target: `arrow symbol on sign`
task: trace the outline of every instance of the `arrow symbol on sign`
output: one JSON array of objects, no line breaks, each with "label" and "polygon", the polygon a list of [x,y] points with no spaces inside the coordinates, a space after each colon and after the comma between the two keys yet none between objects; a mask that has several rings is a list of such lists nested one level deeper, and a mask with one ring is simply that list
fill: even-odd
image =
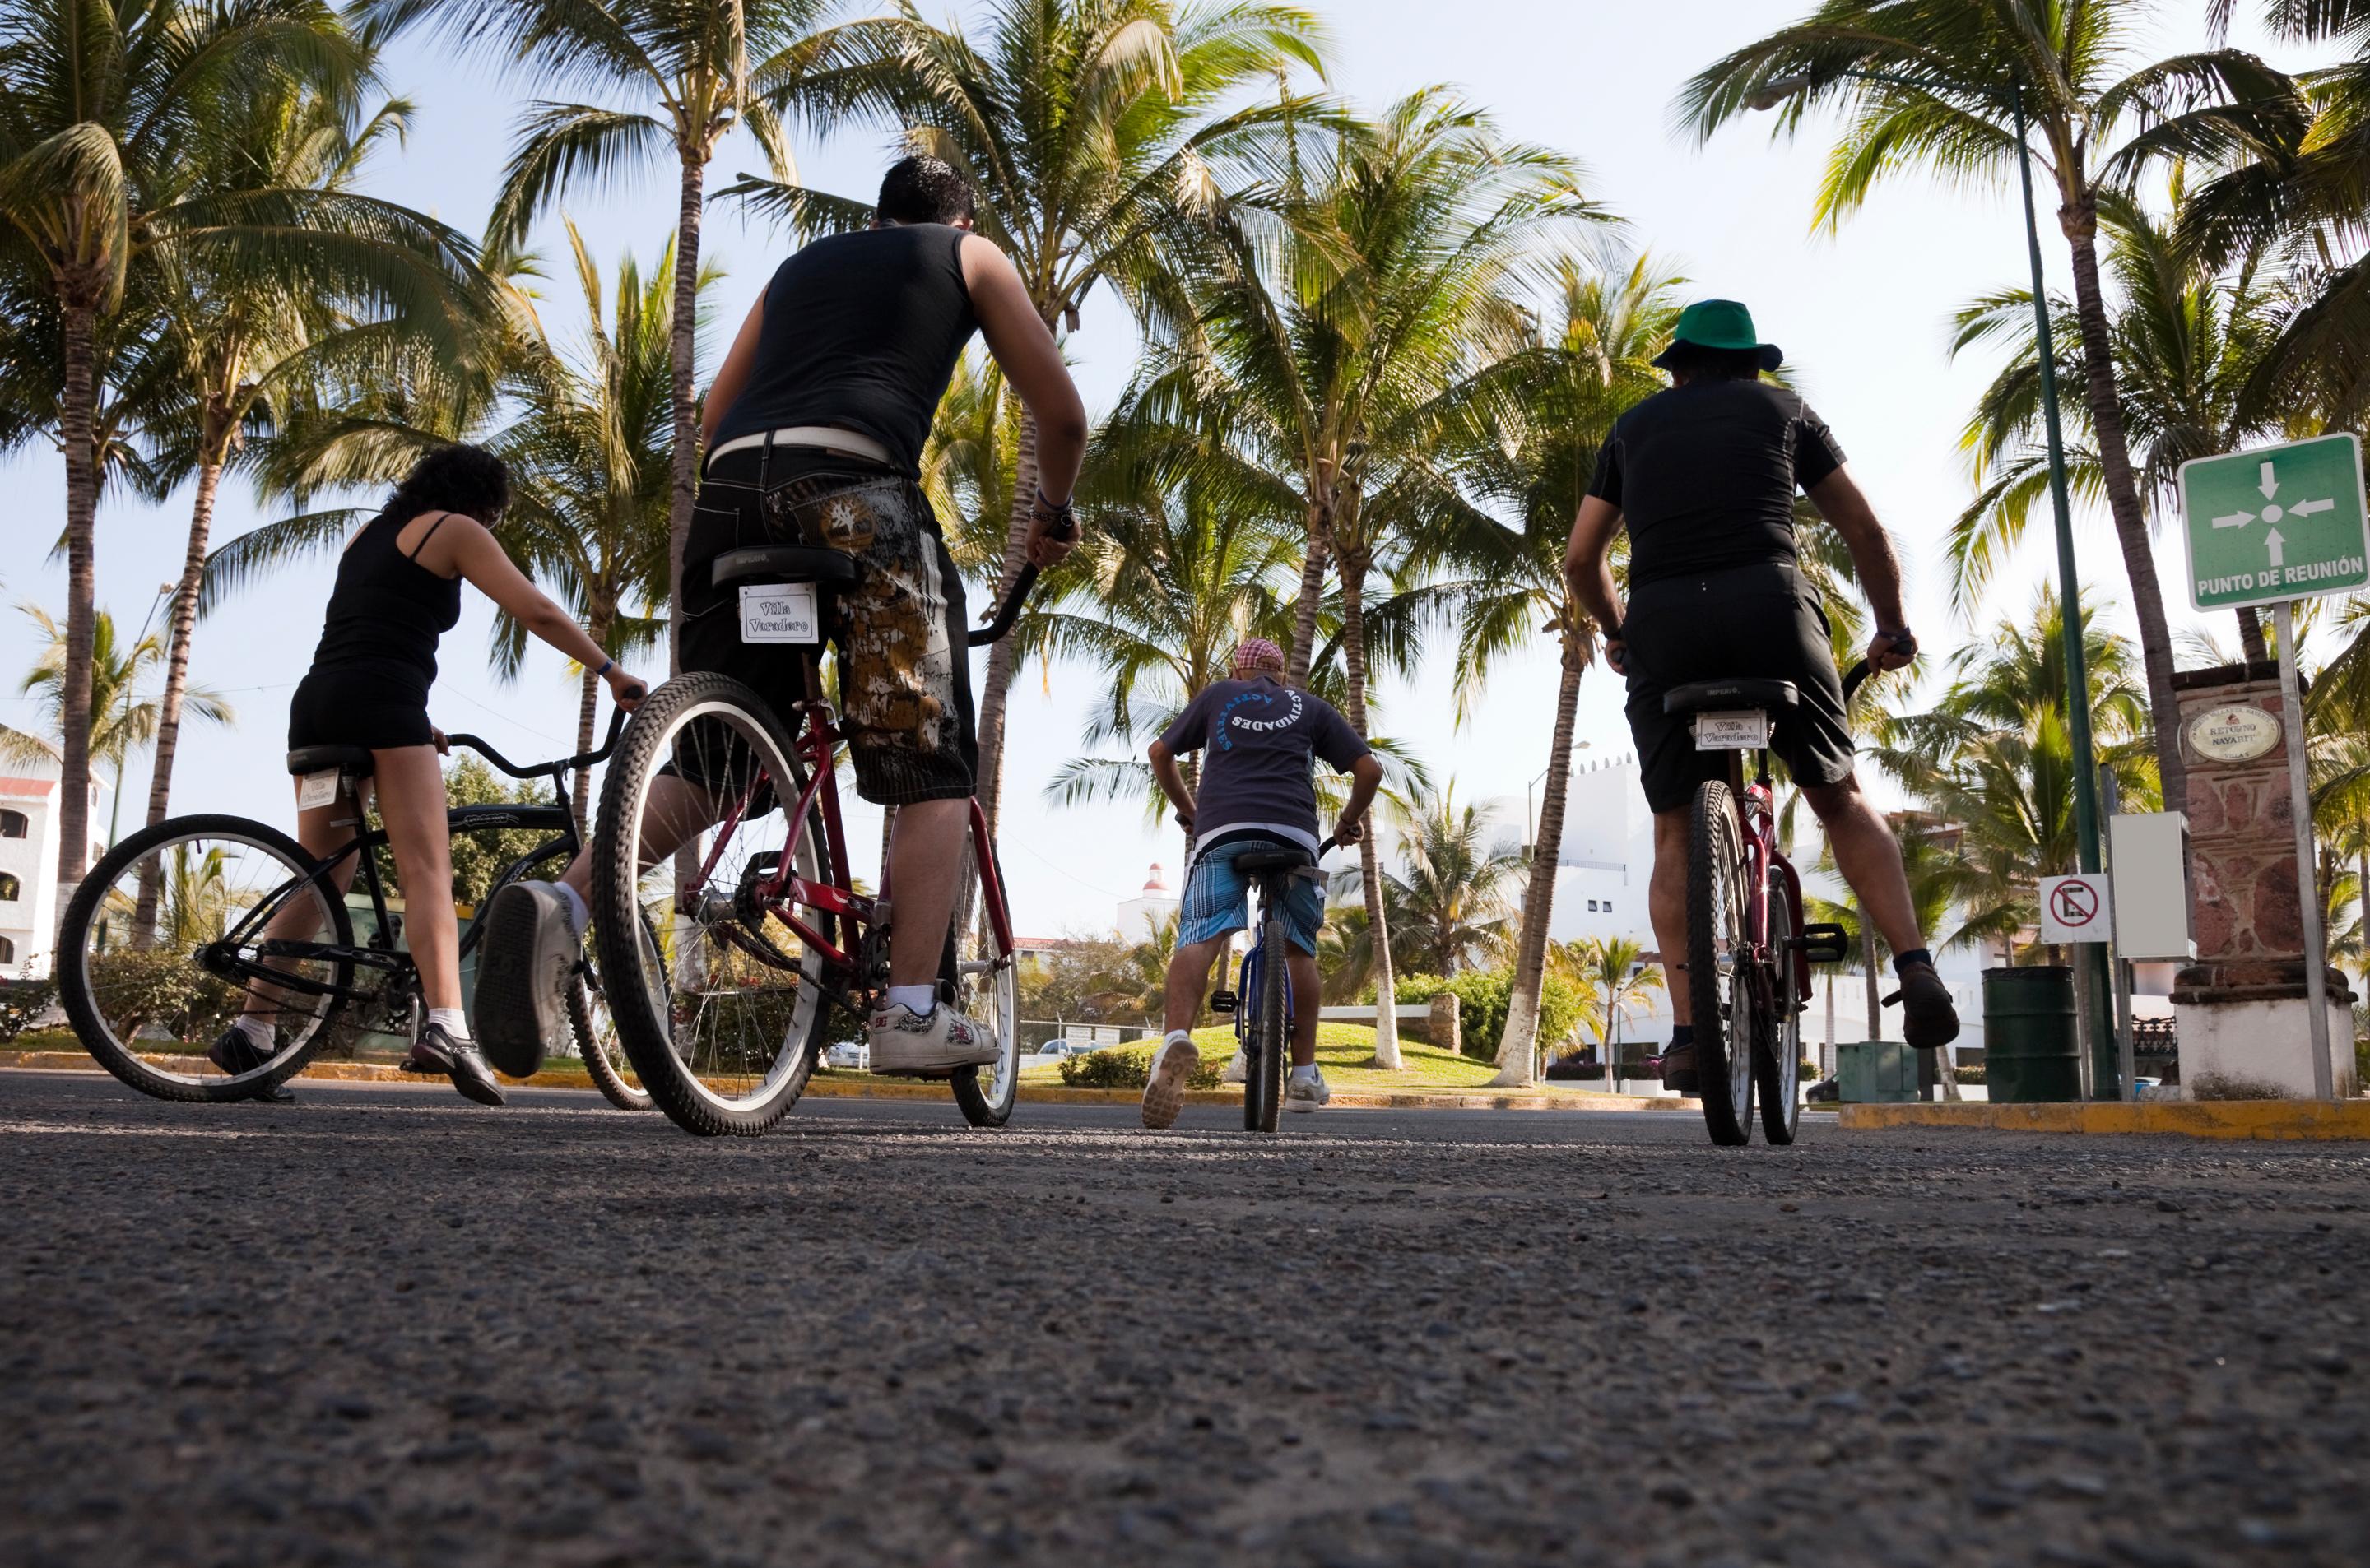
[{"label": "arrow symbol on sign", "polygon": [[2260,490],[2267,500],[2274,498],[2278,489],[2273,463],[2266,462],[2260,464]]},{"label": "arrow symbol on sign", "polygon": [[2255,520],[2253,513],[2242,511],[2213,519],[2213,526],[2217,529],[2242,527]]},{"label": "arrow symbol on sign", "polygon": [[2275,569],[2283,567],[2283,537],[2274,525],[2266,534],[2266,544],[2268,548],[2270,567]]},{"label": "arrow symbol on sign", "polygon": [[2301,502],[2289,509],[2293,515],[2303,516],[2315,514],[2333,509],[2335,503],[2333,499],[2323,499]]}]

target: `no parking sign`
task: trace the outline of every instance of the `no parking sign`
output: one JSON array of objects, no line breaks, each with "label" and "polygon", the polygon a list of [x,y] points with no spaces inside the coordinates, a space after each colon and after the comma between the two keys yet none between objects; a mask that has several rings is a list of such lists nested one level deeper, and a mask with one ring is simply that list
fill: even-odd
[{"label": "no parking sign", "polygon": [[2041,939],[2045,943],[2104,943],[2110,940],[2111,922],[2107,876],[2103,873],[2043,878],[2041,884]]}]

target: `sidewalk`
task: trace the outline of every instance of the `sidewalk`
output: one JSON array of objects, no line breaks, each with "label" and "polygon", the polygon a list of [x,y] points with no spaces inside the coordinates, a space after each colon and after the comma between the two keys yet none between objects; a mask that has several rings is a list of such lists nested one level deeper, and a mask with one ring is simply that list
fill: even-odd
[{"label": "sidewalk", "polygon": [[1999,1104],[1858,1104],[1841,1106],[1840,1124],[1847,1130],[1956,1128],[2042,1133],[2118,1135],[2171,1135],[2220,1139],[2278,1140],[2370,1140],[2370,1099],[2339,1102],[2293,1101],[2147,1101],[2139,1103]]},{"label": "sidewalk", "polygon": [[[1552,1094],[1450,1090],[1379,1091],[1336,1089],[1331,1097],[1332,1105],[1362,1108],[1543,1110],[1644,1112],[1701,1110],[1697,1099],[1571,1093]],[[949,1092],[943,1083],[895,1079],[875,1080],[862,1073],[816,1073],[804,1092],[805,1097],[889,1100],[945,1099]],[[1023,1081],[1018,1096],[1024,1103],[1133,1105],[1141,1100],[1139,1091],[1036,1084]],[[422,1082],[430,1080],[379,1063],[328,1061],[314,1063],[291,1082],[305,1079],[354,1082]],[[0,1069],[101,1071],[97,1062],[80,1050],[0,1050]],[[581,1067],[552,1066],[523,1082],[528,1087],[589,1090],[593,1086]],[[1235,1105],[1241,1102],[1239,1086],[1187,1093],[1187,1104]]]}]

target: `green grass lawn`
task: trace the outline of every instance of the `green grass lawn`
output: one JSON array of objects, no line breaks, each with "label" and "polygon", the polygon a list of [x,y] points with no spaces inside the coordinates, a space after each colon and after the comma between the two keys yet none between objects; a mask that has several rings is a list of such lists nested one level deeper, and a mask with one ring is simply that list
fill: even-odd
[{"label": "green grass lawn", "polygon": [[[1490,1062],[1456,1055],[1403,1036],[1400,1047],[1404,1070],[1389,1072],[1372,1066],[1375,1033],[1370,1026],[1326,1022],[1318,1026],[1317,1059],[1328,1083],[1337,1089],[1481,1091],[1497,1070]],[[1195,1041],[1205,1061],[1225,1062],[1237,1044],[1232,1024],[1225,1024],[1196,1030]],[[1025,1069],[1022,1082],[1031,1084],[1060,1084],[1058,1067]],[[1561,1094],[1583,1092],[1567,1083],[1539,1083],[1533,1092]]]}]

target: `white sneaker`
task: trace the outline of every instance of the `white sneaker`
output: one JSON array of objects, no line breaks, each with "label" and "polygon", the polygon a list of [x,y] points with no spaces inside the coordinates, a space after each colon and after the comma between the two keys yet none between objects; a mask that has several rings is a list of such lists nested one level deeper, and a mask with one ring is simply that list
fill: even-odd
[{"label": "white sneaker", "polygon": [[942,1003],[926,1015],[917,1015],[901,1003],[891,1003],[874,1013],[869,1022],[869,1071],[883,1075],[946,1070],[963,1066],[993,1066],[1002,1055],[996,1036]]},{"label": "white sneaker", "polygon": [[1284,1110],[1298,1113],[1311,1113],[1329,1102],[1329,1090],[1319,1070],[1305,1079],[1295,1074],[1288,1081],[1284,1099]]},{"label": "white sneaker", "polygon": [[1245,1052],[1238,1047],[1221,1075],[1221,1082],[1227,1083],[1241,1083],[1246,1082],[1247,1070],[1247,1060]]},{"label": "white sneaker", "polygon": [[1183,1096],[1191,1075],[1200,1063],[1200,1051],[1190,1040],[1164,1041],[1152,1059],[1142,1105],[1142,1124],[1148,1128],[1168,1128],[1174,1124],[1181,1109]]}]

